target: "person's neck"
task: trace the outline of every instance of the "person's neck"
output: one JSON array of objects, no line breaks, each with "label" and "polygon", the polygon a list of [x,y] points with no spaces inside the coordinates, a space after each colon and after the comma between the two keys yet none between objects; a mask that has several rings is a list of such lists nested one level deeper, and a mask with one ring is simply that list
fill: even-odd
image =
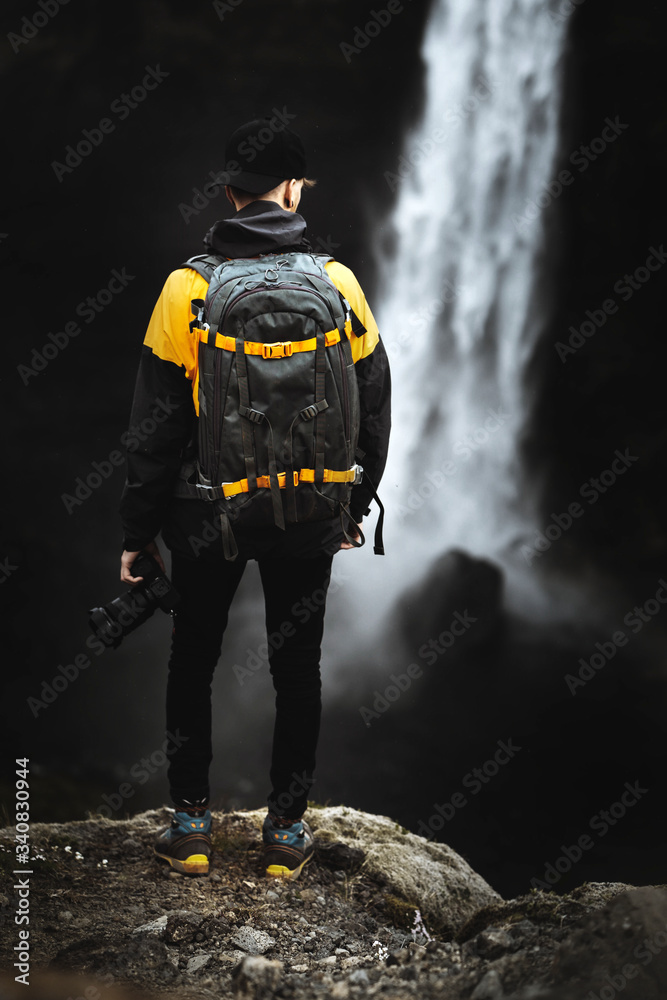
[{"label": "person's neck", "polygon": [[245,201],[242,203],[234,201],[235,207],[237,212],[247,207],[248,205],[259,202],[272,202],[287,211],[291,211],[283,203],[281,198],[278,196],[262,196]]}]

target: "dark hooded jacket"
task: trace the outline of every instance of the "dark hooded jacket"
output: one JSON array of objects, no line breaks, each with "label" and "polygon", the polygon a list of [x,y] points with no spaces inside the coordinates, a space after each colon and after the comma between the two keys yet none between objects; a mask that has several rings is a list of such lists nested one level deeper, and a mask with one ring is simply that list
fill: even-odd
[{"label": "dark hooded jacket", "polygon": [[[223,558],[220,532],[212,505],[200,500],[175,498],[174,488],[183,460],[196,451],[197,419],[193,397],[193,384],[196,361],[188,352],[192,342],[188,327],[191,298],[203,297],[206,290],[205,280],[189,268],[171,273],[156,305],[143,346],[129,428],[124,440],[127,448],[127,478],[121,502],[125,549],[137,552],[161,532],[167,547],[185,556],[212,559]],[[385,467],[390,428],[390,374],[386,353],[366,301],[352,273],[336,262],[326,266],[332,279],[352,304],[352,330],[359,358],[355,360],[361,415],[359,447],[365,454],[362,465],[376,488]],[[306,239],[306,222],[299,214],[285,211],[272,201],[254,201],[230,219],[217,222],[205,236],[206,250],[229,258],[248,257],[297,249],[313,251]],[[283,530],[274,525],[261,528],[233,528],[241,558],[280,556],[308,557],[337,551],[344,537],[339,517],[324,521],[290,524]],[[371,491],[367,481],[353,487],[349,511],[357,522],[370,511]]]}]

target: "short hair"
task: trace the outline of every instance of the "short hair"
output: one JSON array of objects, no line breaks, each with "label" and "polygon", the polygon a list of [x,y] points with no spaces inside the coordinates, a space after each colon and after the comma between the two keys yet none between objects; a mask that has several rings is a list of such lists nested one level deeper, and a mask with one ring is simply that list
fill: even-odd
[{"label": "short hair", "polygon": [[[262,194],[253,193],[231,185],[228,185],[233,198],[241,201],[250,200],[248,201],[260,199]],[[301,178],[305,190],[311,189],[316,185],[317,181],[313,179],[305,178]],[[264,194],[269,192],[263,192]]]}]

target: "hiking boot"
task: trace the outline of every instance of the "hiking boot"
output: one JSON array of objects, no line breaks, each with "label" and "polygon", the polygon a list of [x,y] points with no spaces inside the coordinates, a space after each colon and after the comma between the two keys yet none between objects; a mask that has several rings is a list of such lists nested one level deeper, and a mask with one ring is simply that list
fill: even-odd
[{"label": "hiking boot", "polygon": [[314,850],[314,839],[312,831],[306,821],[285,819],[269,814],[265,819],[262,832],[264,847],[264,863],[267,876],[281,878],[296,879],[311,858]]},{"label": "hiking boot", "polygon": [[209,810],[201,810],[175,811],[171,824],[159,836],[154,845],[154,852],[156,856],[167,861],[174,870],[187,874],[208,874],[211,849],[211,814]]}]

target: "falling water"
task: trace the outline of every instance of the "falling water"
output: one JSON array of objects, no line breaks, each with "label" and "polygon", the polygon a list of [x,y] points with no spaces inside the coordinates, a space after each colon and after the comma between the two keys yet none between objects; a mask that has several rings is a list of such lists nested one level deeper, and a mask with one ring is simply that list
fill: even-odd
[{"label": "falling water", "polygon": [[536,592],[520,548],[538,527],[537,490],[522,468],[521,446],[532,405],[525,371],[548,316],[544,276],[550,264],[541,209],[549,201],[548,186],[555,176],[565,18],[552,13],[547,0],[434,0],[423,47],[426,97],[422,120],[407,137],[401,157],[388,165],[384,178],[397,195],[385,242],[393,248],[384,254],[375,313],[391,361],[393,382],[393,431],[389,459],[380,492],[386,507],[385,558],[373,556],[371,548],[342,555],[361,559],[364,565],[336,566],[348,576],[344,588],[352,607],[364,606],[356,637],[369,640],[404,588],[422,577],[431,561],[454,546],[503,567],[510,601]]}]

